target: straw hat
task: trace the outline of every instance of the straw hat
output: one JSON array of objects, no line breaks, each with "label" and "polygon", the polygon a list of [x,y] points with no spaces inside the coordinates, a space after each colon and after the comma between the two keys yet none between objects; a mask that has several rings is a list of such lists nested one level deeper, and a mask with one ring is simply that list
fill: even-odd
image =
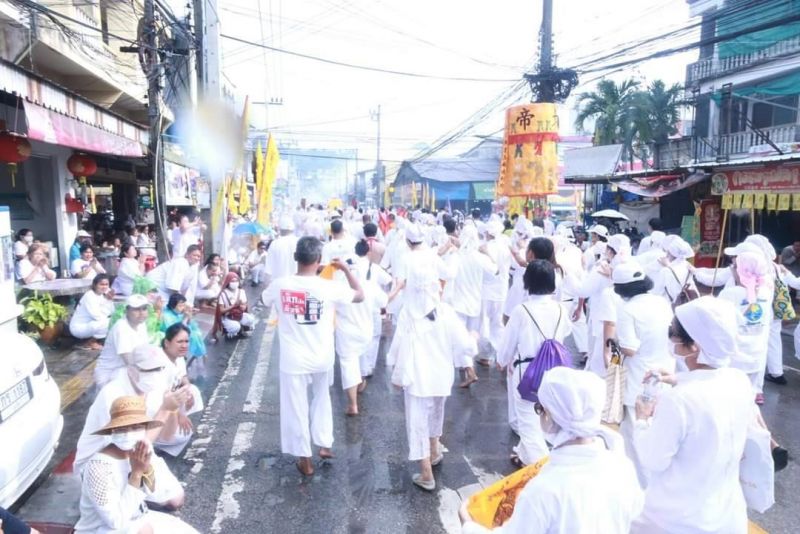
[{"label": "straw hat", "polygon": [[113,401],[110,411],[111,418],[110,422],[100,429],[93,433],[96,435],[106,435],[111,434],[113,430],[134,425],[146,425],[147,429],[155,428],[162,426],[162,422],[154,420],[147,416],[144,398],[139,396],[125,396],[120,397]]}]

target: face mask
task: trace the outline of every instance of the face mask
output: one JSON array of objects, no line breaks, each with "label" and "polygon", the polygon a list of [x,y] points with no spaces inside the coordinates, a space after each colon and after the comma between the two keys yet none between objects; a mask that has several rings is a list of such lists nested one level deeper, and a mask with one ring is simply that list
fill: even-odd
[{"label": "face mask", "polygon": [[231,282],[229,285],[230,289],[234,290],[234,291],[239,289],[239,283],[237,282]]},{"label": "face mask", "polygon": [[24,242],[29,244],[33,242],[33,236],[29,235],[25,236],[24,235],[23,240]]},{"label": "face mask", "polygon": [[137,430],[135,431],[111,434],[111,441],[118,449],[125,451],[130,451],[134,449],[137,443],[145,439],[146,439],[146,430]]},{"label": "face mask", "polygon": [[678,360],[681,361],[685,360],[687,356],[686,355],[682,355],[677,353],[677,347],[681,346],[681,344],[677,343],[671,343],[670,354],[671,352],[672,358],[673,357]]},{"label": "face mask", "polygon": [[151,373],[141,373],[137,382],[138,389],[144,393],[148,393],[165,389],[167,389],[161,372],[153,372]]},{"label": "face mask", "polygon": [[545,422],[542,426],[543,433],[546,441],[551,444],[555,443],[557,438],[560,428],[549,416],[545,420]]}]

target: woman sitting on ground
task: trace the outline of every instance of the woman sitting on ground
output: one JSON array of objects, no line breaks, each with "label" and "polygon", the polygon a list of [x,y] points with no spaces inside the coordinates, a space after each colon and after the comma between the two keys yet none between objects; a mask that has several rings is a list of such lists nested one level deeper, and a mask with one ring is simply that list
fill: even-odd
[{"label": "woman sitting on ground", "polygon": [[116,294],[127,296],[132,294],[135,281],[138,277],[144,276],[144,256],[140,255],[136,246],[131,242],[127,242],[122,248],[120,255],[120,261],[115,280],[112,287]]},{"label": "woman sitting on ground", "polygon": [[181,323],[187,327],[190,333],[190,341],[188,354],[189,358],[201,358],[206,355],[206,348],[203,334],[196,321],[192,320],[193,309],[187,305],[187,300],[182,294],[172,294],[166,306],[163,310],[161,316],[161,330],[165,332],[172,326],[177,323]]},{"label": "woman sitting on ground", "polygon": [[17,277],[22,284],[28,284],[56,279],[56,273],[49,266],[49,262],[45,247],[39,244],[32,244],[28,250],[27,257],[20,260],[17,264]]},{"label": "woman sitting on ground", "polygon": [[247,311],[247,298],[245,292],[240,286],[240,278],[236,273],[230,272],[224,279],[217,303],[215,322],[212,332],[215,340],[219,331],[224,330],[226,337],[231,339],[242,333],[246,335],[250,333],[255,323],[255,317]]},{"label": "woman sitting on ground", "polygon": [[149,418],[146,413],[144,396],[130,396],[117,398],[110,409],[111,421],[94,434],[111,436],[111,443],[93,455],[86,464],[83,470],[80,501],[80,518],[75,528],[75,534],[140,533],[169,532],[173,534],[197,533],[195,529],[174,516],[149,510],[145,502],[146,498],[155,492],[158,483],[151,461],[154,449],[146,437],[147,430],[161,426],[161,422]]},{"label": "woman sitting on ground", "polygon": [[102,350],[103,344],[99,341],[106,338],[109,329],[111,316],[114,311],[114,291],[109,287],[110,277],[105,274],[97,274],[93,280],[91,289],[85,293],[79,302],[69,324],[70,333],[79,340],[88,340],[82,347],[91,350]]},{"label": "woman sitting on ground", "polygon": [[80,257],[72,261],[70,270],[73,278],[86,279],[93,278],[98,274],[105,274],[105,270],[101,264],[94,255],[94,250],[90,244],[85,244],[80,247]]}]

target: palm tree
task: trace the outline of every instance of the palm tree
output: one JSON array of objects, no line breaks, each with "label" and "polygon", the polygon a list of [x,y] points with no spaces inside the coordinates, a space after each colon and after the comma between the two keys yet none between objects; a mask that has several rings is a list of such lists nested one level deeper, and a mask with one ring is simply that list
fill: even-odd
[{"label": "palm tree", "polygon": [[629,79],[617,84],[610,80],[603,80],[599,82],[595,91],[580,94],[578,98],[578,104],[579,110],[575,125],[578,130],[583,130],[585,122],[591,118],[595,120],[594,145],[603,145],[625,143],[631,137],[630,110],[633,98],[636,94],[640,84],[637,80]]},{"label": "palm tree", "polygon": [[662,80],[654,80],[645,91],[639,91],[633,99],[635,112],[632,120],[639,145],[654,145],[654,162],[657,167],[659,160],[659,147],[667,143],[671,135],[675,135],[678,131],[677,126],[680,120],[680,108],[686,104],[683,95],[684,88],[678,84],[674,84],[668,88]]}]

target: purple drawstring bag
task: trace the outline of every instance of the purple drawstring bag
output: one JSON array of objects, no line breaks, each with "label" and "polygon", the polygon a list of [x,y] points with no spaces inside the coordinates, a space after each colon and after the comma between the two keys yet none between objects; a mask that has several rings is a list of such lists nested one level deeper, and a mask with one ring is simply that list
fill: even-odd
[{"label": "purple drawstring bag", "polygon": [[[522,399],[532,402],[538,402],[538,390],[545,372],[557,366],[571,366],[572,354],[562,343],[553,338],[547,338],[541,330],[538,324],[524,304],[522,306],[528,314],[544,340],[535,357],[515,360],[513,365],[517,367],[524,363],[529,363],[523,374],[520,370],[521,376],[517,389]],[[554,336],[557,334],[562,316],[561,310],[555,330]]]}]

